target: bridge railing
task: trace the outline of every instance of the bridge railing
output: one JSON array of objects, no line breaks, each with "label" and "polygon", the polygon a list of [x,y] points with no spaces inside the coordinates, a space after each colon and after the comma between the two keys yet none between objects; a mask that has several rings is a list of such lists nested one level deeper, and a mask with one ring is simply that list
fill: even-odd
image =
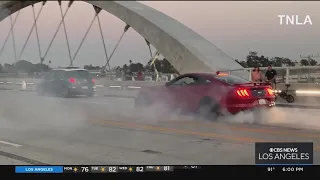
[{"label": "bridge railing", "polygon": [[[154,81],[163,82],[167,82],[172,80],[178,76],[177,74],[163,73],[159,73],[158,76],[154,73],[143,73],[144,80],[142,81]],[[136,81],[138,76],[137,73],[133,73],[130,75],[124,75],[120,77],[117,77],[115,73],[108,73],[103,77],[100,78],[106,78],[112,80],[119,81],[117,80],[121,79],[121,81]]]},{"label": "bridge railing", "polygon": [[[280,83],[320,83],[320,66],[302,66],[300,67],[273,67],[277,72],[277,82]],[[158,78],[152,73],[144,73],[144,81],[169,81],[178,76],[176,74],[160,74]],[[223,70],[223,71],[233,75],[239,76],[247,80],[251,80],[251,73],[254,68],[243,68],[241,69]],[[12,73],[0,73],[0,78],[24,78],[29,76],[25,73],[19,73],[19,75]],[[124,81],[129,81],[137,79],[137,73],[132,73],[134,74],[130,75],[120,78]],[[115,73],[109,73],[104,77],[112,80],[117,80]],[[260,67],[263,76],[267,70],[267,67]],[[95,75],[99,73],[91,73]],[[34,77],[28,77],[30,78],[36,78]]]},{"label": "bridge railing", "polygon": [[[276,77],[277,82],[282,83],[320,83],[320,66],[302,66],[300,67],[273,67],[277,72],[277,79]],[[238,75],[238,74],[242,74],[242,78],[249,80],[251,80],[251,73],[253,69],[254,68],[244,68],[240,69],[226,70],[229,74]],[[264,75],[267,70],[267,67],[260,67],[260,69],[263,75]]]}]

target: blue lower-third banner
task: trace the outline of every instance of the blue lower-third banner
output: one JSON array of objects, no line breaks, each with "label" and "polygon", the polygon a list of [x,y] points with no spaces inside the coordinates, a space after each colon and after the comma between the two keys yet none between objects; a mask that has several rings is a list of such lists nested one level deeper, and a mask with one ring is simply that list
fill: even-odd
[{"label": "blue lower-third banner", "polygon": [[15,173],[63,173],[63,166],[15,166]]},{"label": "blue lower-third banner", "polygon": [[309,165],[313,164],[313,143],[311,142],[301,143],[291,142],[293,143],[287,142],[278,143],[271,142],[273,143],[261,143],[259,142],[255,144],[255,164],[260,165]]}]

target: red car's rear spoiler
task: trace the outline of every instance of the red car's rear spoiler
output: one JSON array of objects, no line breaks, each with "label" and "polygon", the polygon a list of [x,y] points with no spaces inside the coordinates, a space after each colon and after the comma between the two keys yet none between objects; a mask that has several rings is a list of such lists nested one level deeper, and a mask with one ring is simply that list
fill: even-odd
[{"label": "red car's rear spoiler", "polygon": [[249,83],[235,84],[233,85],[240,86],[271,86],[271,83],[269,82],[249,82]]}]

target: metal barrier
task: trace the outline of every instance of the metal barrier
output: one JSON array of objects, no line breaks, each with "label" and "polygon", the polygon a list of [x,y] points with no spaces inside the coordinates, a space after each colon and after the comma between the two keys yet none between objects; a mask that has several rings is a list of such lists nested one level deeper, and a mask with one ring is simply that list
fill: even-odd
[{"label": "metal barrier", "polygon": [[[114,81],[120,79],[123,81],[136,81],[137,79],[137,73],[133,73],[132,75],[129,75],[119,78],[116,77],[115,73],[109,73],[102,77],[100,75],[102,74],[98,73],[93,73],[91,72],[95,78],[100,79],[110,79],[108,80]],[[145,73],[144,76],[144,81],[155,81],[157,80],[161,82],[165,82],[170,81],[177,77],[179,75],[175,74],[165,73],[159,74],[159,78],[157,79],[154,73]],[[38,76],[29,76],[25,74],[21,74],[17,75],[13,73],[0,73],[0,82],[2,78],[3,79],[20,79],[28,81],[35,81],[39,80]]]},{"label": "metal barrier", "polygon": [[[30,90],[35,89],[36,83],[32,82],[28,82],[24,81],[20,82],[6,81],[0,81],[0,88],[4,86],[7,86],[6,89],[9,89],[8,86],[18,87],[13,89],[18,89],[19,85],[21,87],[20,89],[26,90]],[[141,86],[123,85],[104,85],[98,84],[94,86],[97,88],[110,88],[122,90],[126,89],[131,90],[136,90],[141,88]],[[31,89],[30,87],[31,85]]]}]

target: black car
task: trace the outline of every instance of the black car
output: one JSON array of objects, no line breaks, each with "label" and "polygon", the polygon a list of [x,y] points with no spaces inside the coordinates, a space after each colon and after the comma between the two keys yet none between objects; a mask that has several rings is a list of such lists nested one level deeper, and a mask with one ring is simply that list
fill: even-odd
[{"label": "black car", "polygon": [[94,95],[95,89],[94,87],[95,83],[95,79],[93,79],[89,72],[85,69],[53,69],[52,71],[45,73],[43,77],[39,83],[37,85],[37,93],[42,96],[46,94],[54,94],[59,95],[63,97],[69,97],[75,95],[85,95],[89,97],[93,97]]}]

